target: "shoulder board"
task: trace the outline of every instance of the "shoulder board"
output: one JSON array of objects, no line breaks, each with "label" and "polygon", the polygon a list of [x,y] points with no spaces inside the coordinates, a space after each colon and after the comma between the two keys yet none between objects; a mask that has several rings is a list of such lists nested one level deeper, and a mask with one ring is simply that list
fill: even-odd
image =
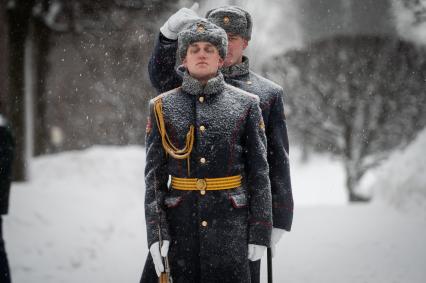
[{"label": "shoulder board", "polygon": [[258,74],[250,70],[250,75],[257,78],[257,79],[271,87],[271,88],[276,89],[282,89],[282,86],[281,86],[277,83]]},{"label": "shoulder board", "polygon": [[178,87],[176,88],[175,88],[166,92],[163,93],[157,96],[152,99],[152,102],[155,102],[160,99],[166,96],[175,92],[181,88],[182,87]]},{"label": "shoulder board", "polygon": [[239,88],[236,87],[229,84],[227,84],[230,88],[239,92],[248,96],[257,100],[259,100],[259,96],[256,95]]}]

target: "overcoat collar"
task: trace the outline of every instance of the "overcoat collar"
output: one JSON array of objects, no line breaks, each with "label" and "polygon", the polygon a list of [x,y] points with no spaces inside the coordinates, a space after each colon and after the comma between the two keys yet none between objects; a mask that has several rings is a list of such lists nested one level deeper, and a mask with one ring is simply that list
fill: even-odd
[{"label": "overcoat collar", "polygon": [[187,93],[197,96],[204,95],[208,98],[213,95],[220,93],[224,90],[225,84],[223,76],[219,71],[217,76],[209,80],[206,85],[202,85],[198,80],[194,78],[189,75],[188,71],[185,71],[183,75],[182,90]]},{"label": "overcoat collar", "polygon": [[248,74],[249,72],[249,59],[245,56],[243,56],[242,61],[241,63],[233,65],[228,67],[224,67],[220,69],[226,79],[228,77],[231,78],[232,78]]}]

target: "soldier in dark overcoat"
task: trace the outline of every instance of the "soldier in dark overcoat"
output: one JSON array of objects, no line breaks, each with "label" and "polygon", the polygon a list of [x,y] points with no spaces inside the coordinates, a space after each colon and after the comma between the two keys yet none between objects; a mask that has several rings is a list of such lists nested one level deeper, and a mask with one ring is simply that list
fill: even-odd
[{"label": "soldier in dark overcoat", "polygon": [[[249,65],[249,59],[242,54],[248,45],[251,35],[253,22],[249,12],[235,6],[227,6],[211,10],[206,15],[208,20],[225,29],[228,35],[228,55],[221,70],[227,83],[256,95],[260,98],[260,105],[265,125],[267,141],[267,155],[269,166],[272,197],[273,216],[272,245],[273,250],[284,232],[291,230],[293,215],[293,200],[289,164],[289,145],[287,132],[286,119],[284,113],[283,88],[250,70]],[[164,92],[182,85],[182,78],[175,70],[177,43],[174,33],[187,23],[197,19],[197,14],[190,9],[182,8],[169,19],[161,28],[149,64],[149,71],[151,82],[158,92]],[[252,282],[260,282],[260,261],[251,263]]]},{"label": "soldier in dark overcoat", "polygon": [[[179,34],[179,53],[186,68],[182,80],[182,86],[160,95],[150,101],[150,118],[147,125],[145,180],[146,184],[145,207],[148,244],[150,248],[150,255],[146,262],[141,282],[158,282],[158,275],[165,267],[159,255],[166,256],[174,283],[251,282],[248,259],[259,259],[270,242],[272,223],[271,195],[267,161],[265,127],[260,110],[258,97],[227,84],[218,69],[223,63],[227,49],[227,37],[224,30],[209,22],[202,20],[191,25]],[[169,175],[171,180],[168,186]]]},{"label": "soldier in dark overcoat", "polygon": [[10,273],[8,261],[3,238],[3,215],[6,215],[8,213],[9,205],[9,199],[10,189],[12,178],[12,166],[14,150],[14,143],[12,133],[10,127],[7,122],[5,118],[0,114],[0,281],[5,283],[10,282]]}]

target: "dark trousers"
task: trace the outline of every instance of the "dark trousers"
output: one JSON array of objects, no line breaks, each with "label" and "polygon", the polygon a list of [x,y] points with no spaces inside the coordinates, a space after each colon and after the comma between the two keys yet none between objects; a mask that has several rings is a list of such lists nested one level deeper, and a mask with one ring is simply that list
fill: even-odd
[{"label": "dark trousers", "polygon": [[260,274],[261,260],[257,260],[259,261],[253,261],[255,262],[250,261],[249,263],[251,279],[251,283],[260,283]]},{"label": "dark trousers", "polygon": [[145,262],[145,263],[142,275],[140,281],[140,283],[158,283],[158,278],[156,273],[154,264],[150,253],[148,253],[148,256]]},{"label": "dark trousers", "polygon": [[[155,269],[151,255],[150,256],[150,252],[146,261],[140,281],[140,283],[158,283],[158,278],[156,274]],[[251,283],[260,283],[260,271],[261,261],[259,260],[254,262],[249,261],[251,279]],[[201,282],[187,282],[190,283],[203,283]]]},{"label": "dark trousers", "polygon": [[0,283],[10,283],[11,281],[10,277],[10,273],[8,261],[6,253],[5,248],[3,237],[2,228],[3,224],[2,223],[2,216],[0,216]]}]

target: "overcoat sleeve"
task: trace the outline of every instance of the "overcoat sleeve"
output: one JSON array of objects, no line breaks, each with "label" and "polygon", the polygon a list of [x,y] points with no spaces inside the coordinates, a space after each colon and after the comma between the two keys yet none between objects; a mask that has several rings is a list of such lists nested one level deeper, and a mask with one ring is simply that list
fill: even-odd
[{"label": "overcoat sleeve", "polygon": [[264,123],[258,101],[253,103],[246,121],[246,150],[247,156],[245,168],[246,168],[247,184],[249,195],[249,243],[258,245],[269,246],[272,227],[272,216],[271,197],[270,184],[268,174],[268,169],[266,149],[266,137],[264,131]]},{"label": "overcoat sleeve", "polygon": [[275,101],[271,107],[268,126],[266,131],[268,143],[268,155],[269,173],[271,185],[273,217],[273,226],[290,231],[293,217],[293,206],[294,208],[290,177],[289,156],[288,154],[289,146],[285,114],[284,113],[283,95],[282,90],[277,93]]},{"label": "overcoat sleeve", "polygon": [[153,52],[150,59],[148,66],[149,75],[151,83],[158,93],[162,93],[178,87],[182,84],[182,79],[175,70],[176,59],[177,45],[178,44],[176,40],[170,40],[166,38],[160,33],[158,37],[157,37]]},{"label": "overcoat sleeve", "polygon": [[146,189],[145,196],[145,212],[148,247],[159,240],[159,230],[161,227],[161,232],[162,240],[170,240],[169,231],[163,202],[164,196],[167,191],[168,174],[167,167],[167,157],[161,142],[161,138],[154,114],[154,104],[152,99],[149,104],[150,114],[147,124],[146,137],[146,155],[145,178],[145,185]]}]

